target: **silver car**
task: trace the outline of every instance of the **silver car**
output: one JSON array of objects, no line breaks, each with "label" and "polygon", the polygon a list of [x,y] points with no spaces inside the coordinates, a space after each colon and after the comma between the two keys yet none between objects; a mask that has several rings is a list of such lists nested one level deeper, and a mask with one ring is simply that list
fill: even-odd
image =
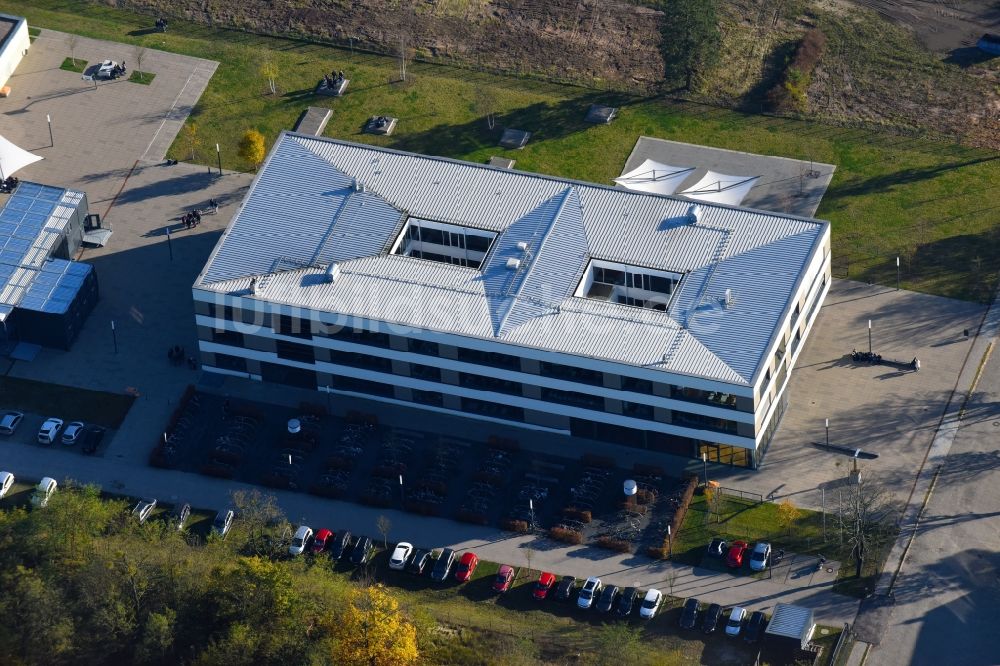
[{"label": "silver car", "polygon": [[0,434],[12,436],[23,419],[24,415],[23,413],[16,411],[6,411],[0,418]]},{"label": "silver car", "polygon": [[769,543],[765,542],[756,542],[750,558],[750,568],[754,571],[764,571],[767,567],[770,561],[771,553],[771,547]]}]

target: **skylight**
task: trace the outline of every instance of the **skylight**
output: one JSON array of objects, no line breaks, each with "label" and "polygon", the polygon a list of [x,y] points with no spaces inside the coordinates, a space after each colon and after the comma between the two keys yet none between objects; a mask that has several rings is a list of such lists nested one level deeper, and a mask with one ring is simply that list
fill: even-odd
[{"label": "skylight", "polygon": [[390,253],[474,268],[479,268],[497,234],[489,231],[458,225],[410,217],[392,248]]},{"label": "skylight", "polygon": [[592,260],[574,296],[621,304],[636,307],[666,311],[677,288],[683,277],[683,274],[611,262]]}]

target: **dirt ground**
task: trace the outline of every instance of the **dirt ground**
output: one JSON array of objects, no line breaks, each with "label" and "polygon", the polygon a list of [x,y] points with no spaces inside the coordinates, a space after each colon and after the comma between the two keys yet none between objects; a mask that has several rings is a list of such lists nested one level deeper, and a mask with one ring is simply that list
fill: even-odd
[{"label": "dirt ground", "polygon": [[974,47],[977,40],[983,33],[1000,31],[1000,4],[992,0],[837,0],[845,4],[852,4],[872,9],[884,17],[913,31],[924,46],[932,51],[943,53],[961,48]]}]

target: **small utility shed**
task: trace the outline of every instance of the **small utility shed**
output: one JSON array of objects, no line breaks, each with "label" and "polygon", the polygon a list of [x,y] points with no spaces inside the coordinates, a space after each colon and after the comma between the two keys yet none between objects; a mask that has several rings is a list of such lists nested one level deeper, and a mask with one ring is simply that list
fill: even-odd
[{"label": "small utility shed", "polygon": [[765,639],[770,640],[777,639],[782,642],[795,641],[800,649],[805,649],[812,637],[815,629],[814,615],[811,609],[795,605],[778,603],[775,607],[772,617],[765,631]]}]

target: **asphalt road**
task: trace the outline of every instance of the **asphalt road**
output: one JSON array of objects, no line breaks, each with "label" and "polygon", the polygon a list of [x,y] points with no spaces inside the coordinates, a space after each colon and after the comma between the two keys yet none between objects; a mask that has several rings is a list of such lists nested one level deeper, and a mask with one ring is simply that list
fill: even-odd
[{"label": "asphalt road", "polygon": [[917,535],[898,579],[887,633],[869,655],[868,664],[883,665],[960,663],[964,666],[1000,665],[1000,644],[995,627],[1000,601],[1000,413],[1000,352],[995,349],[969,402],[961,426],[924,513]]}]

